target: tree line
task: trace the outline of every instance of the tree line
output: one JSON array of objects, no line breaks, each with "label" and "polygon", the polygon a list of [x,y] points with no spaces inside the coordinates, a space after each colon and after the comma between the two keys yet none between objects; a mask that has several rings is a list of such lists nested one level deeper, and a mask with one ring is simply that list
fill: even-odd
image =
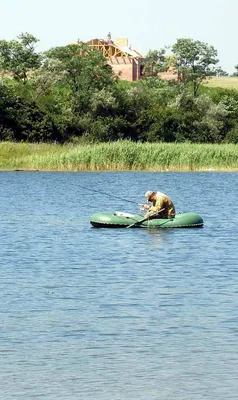
[{"label": "tree line", "polygon": [[[133,141],[164,142],[219,143],[227,142],[238,143],[238,92],[234,90],[206,87],[203,83],[212,76],[226,75],[218,66],[217,50],[205,43],[189,39],[178,39],[171,49],[173,54],[167,57],[165,49],[150,51],[144,59],[144,79],[136,82],[121,81],[114,73],[101,53],[91,48],[83,42],[52,48],[43,53],[37,53],[35,49],[38,40],[31,34],[25,33],[18,36],[17,40],[8,41],[0,40],[0,69],[2,77],[0,84],[0,141],[53,142],[61,143],[74,142],[104,142],[128,139]],[[165,81],[158,76],[158,72],[165,71],[171,67],[177,72],[178,79],[173,81]]]}]

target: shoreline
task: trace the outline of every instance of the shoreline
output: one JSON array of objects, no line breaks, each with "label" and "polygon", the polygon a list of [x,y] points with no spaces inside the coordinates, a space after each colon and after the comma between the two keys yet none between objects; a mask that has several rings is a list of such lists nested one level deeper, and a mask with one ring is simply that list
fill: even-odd
[{"label": "shoreline", "polygon": [[27,169],[0,169],[0,173],[7,172],[63,172],[96,172],[94,173],[101,172],[156,172],[160,173],[169,172],[175,172],[173,173],[186,172],[197,173],[202,172],[200,173],[209,172],[222,172],[226,173],[233,172],[231,173],[238,172],[238,168],[211,168],[189,169],[183,168],[179,169],[174,168],[168,169],[114,169],[61,169],[29,169],[25,168]]}]

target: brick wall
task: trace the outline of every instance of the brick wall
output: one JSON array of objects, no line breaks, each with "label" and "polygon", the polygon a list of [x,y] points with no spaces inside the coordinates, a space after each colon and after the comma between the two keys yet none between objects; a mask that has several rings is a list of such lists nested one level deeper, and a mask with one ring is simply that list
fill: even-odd
[{"label": "brick wall", "polygon": [[113,70],[119,77],[122,80],[135,81],[133,80],[141,79],[140,72],[140,63],[138,63],[138,60],[130,58],[115,57],[111,57],[106,60],[108,60],[108,64],[112,67]]}]

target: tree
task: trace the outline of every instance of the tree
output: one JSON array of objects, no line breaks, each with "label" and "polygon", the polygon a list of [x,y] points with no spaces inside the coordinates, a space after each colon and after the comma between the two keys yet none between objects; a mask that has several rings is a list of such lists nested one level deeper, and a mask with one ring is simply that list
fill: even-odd
[{"label": "tree", "polygon": [[196,97],[200,84],[204,81],[217,74],[220,69],[215,67],[219,60],[217,58],[217,52],[214,47],[200,41],[195,41],[191,39],[181,38],[183,39],[178,39],[176,43],[172,47],[172,51],[176,57],[176,63],[175,67],[179,75],[179,81],[185,86],[192,84],[194,97]]},{"label": "tree", "polygon": [[54,123],[51,116],[41,111],[35,102],[30,102],[23,97],[18,96],[15,92],[13,85],[0,85],[0,140],[25,141],[31,142],[40,141],[64,141],[64,134]]},{"label": "tree", "polygon": [[100,90],[106,86],[112,84],[114,78],[111,67],[108,64],[101,52],[91,49],[88,45],[81,42],[78,43],[60,47],[53,48],[45,53],[45,61],[44,66],[46,70],[50,70],[53,62],[56,65],[62,82],[68,84],[72,90],[73,93],[75,94],[81,90],[87,90],[92,88]]},{"label": "tree", "polygon": [[216,72],[216,76],[221,77],[225,77],[229,76],[228,72],[219,67],[218,67]]},{"label": "tree", "polygon": [[12,75],[14,79],[25,84],[29,77],[29,72],[40,67],[41,60],[41,56],[35,52],[34,46],[39,41],[35,37],[28,33],[23,33],[18,36],[19,41],[15,40],[10,41],[2,40],[0,42],[0,69],[5,73]]},{"label": "tree", "polygon": [[[72,103],[72,109],[74,113],[82,112],[86,112],[89,108],[90,99],[93,92],[95,91],[101,90],[106,87],[110,87],[114,81],[114,76],[111,68],[102,54],[98,51],[91,49],[88,45],[81,42],[65,46],[57,47],[51,49],[44,54],[43,68],[41,70],[41,74],[48,73],[48,84],[51,76],[53,82],[63,86],[71,91]],[[47,83],[43,78],[43,82]]]},{"label": "tree", "polygon": [[205,94],[195,97],[188,93],[184,93],[176,98],[176,104],[178,111],[178,118],[179,128],[176,134],[176,141],[183,141],[188,140],[192,142],[203,143],[221,143],[224,139],[227,129],[227,119],[229,115],[228,108],[223,102],[215,103],[212,100],[209,96]]},{"label": "tree", "polygon": [[165,49],[161,49],[159,50],[150,50],[146,56],[144,60],[143,67],[143,75],[146,77],[150,77],[157,76],[158,72],[161,72],[165,70]]},{"label": "tree", "polygon": [[235,77],[238,77],[238,65],[234,65],[236,66],[234,67],[236,71],[233,73],[234,78]]}]

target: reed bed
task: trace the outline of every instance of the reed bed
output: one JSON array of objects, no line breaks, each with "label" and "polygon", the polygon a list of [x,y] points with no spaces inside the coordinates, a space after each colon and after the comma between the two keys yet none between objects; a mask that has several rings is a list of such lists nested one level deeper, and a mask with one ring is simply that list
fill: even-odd
[{"label": "reed bed", "polygon": [[86,171],[140,170],[153,171],[205,171],[209,170],[238,171],[238,145],[234,144],[222,144],[218,145],[214,144],[164,143],[136,143],[129,141],[119,141],[110,143],[75,145],[40,144],[0,142],[0,170],[15,170]]}]

